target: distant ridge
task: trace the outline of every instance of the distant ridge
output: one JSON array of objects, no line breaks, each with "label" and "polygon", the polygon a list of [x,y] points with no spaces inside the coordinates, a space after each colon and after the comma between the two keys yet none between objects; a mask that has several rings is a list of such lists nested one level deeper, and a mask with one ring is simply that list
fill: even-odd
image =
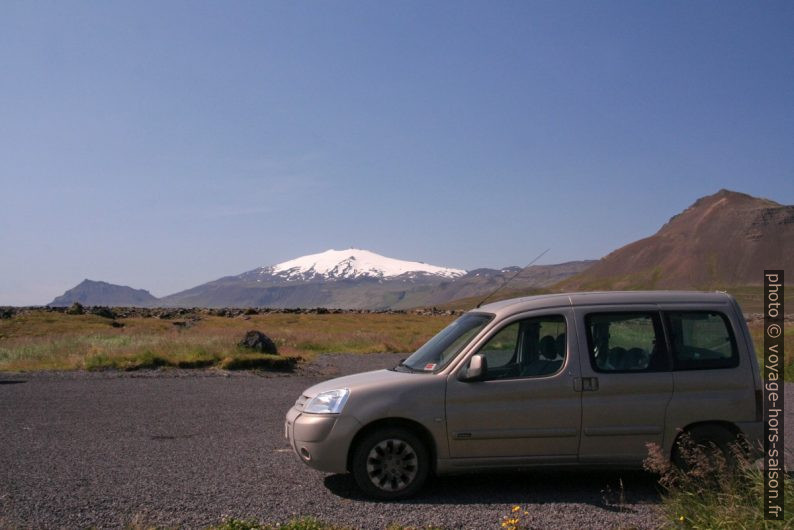
[{"label": "distant ridge", "polygon": [[754,197],[743,193],[723,189],[716,193],[699,199],[687,209],[671,218],[656,234],[629,244],[612,252],[581,273],[566,279],[554,287],[560,290],[639,289],[712,289],[740,286],[758,285],[763,283],[763,269],[794,269],[794,205],[782,205],[768,199]]},{"label": "distant ridge", "polygon": [[[262,267],[234,276],[225,277],[160,299],[158,304],[174,307],[319,307],[353,309],[407,309],[422,306],[440,305],[456,298],[487,293],[500,283],[505,275],[519,269],[511,267],[504,269],[478,269],[467,273],[463,270],[389,258],[366,250],[349,249],[345,250],[331,250],[298,258],[272,266]],[[530,286],[550,285],[584,269],[591,262],[573,262],[564,264],[533,267],[523,273],[519,285]]]},{"label": "distant ridge", "polygon": [[[50,305],[63,306],[77,301],[84,305],[144,306],[153,307],[244,307],[370,309],[409,309],[443,304],[457,298],[487,294],[520,268],[464,270],[390,258],[363,249],[327,250],[273,265],[262,267],[237,275],[225,277],[157,299],[145,291],[87,280],[54,300]],[[513,284],[518,287],[545,287],[584,270],[591,262],[581,261],[561,264],[536,266],[526,269]]]},{"label": "distant ridge", "polygon": [[158,299],[145,290],[111,284],[106,282],[87,279],[55,299],[48,305],[57,307],[62,306],[68,306],[76,302],[86,305],[105,306],[116,306],[145,307],[157,304]]}]

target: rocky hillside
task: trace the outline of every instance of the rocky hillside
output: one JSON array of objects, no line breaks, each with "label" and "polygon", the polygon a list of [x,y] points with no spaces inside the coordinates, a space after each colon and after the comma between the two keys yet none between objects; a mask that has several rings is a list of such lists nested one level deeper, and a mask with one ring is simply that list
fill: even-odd
[{"label": "rocky hillside", "polygon": [[723,189],[717,193],[697,200],[693,205],[669,220],[656,234],[632,243],[610,253],[583,272],[560,283],[555,288],[563,290],[620,289],[711,289],[762,284],[764,269],[783,269],[794,270],[794,205],[782,205],[773,201]]}]

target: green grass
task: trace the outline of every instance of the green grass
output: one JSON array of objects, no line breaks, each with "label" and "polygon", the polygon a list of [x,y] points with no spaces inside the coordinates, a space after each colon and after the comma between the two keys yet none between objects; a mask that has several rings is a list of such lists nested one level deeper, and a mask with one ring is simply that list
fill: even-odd
[{"label": "green grass", "polygon": [[[78,370],[132,370],[157,367],[246,369],[255,368],[279,370],[288,369],[294,358],[310,359],[319,354],[340,352],[351,353],[406,353],[414,350],[456,317],[407,314],[274,314],[252,315],[247,321],[241,318],[205,317],[190,327],[180,328],[168,321],[155,318],[119,319],[125,325],[120,328],[111,327],[111,320],[93,315],[68,315],[43,311],[33,311],[0,321],[0,371]],[[280,356],[274,357],[250,353],[235,346],[246,332],[252,329],[260,330],[272,338],[278,346]],[[794,324],[787,323],[784,332],[786,381],[794,381]],[[763,353],[763,326],[760,320],[749,324],[757,354]]]},{"label": "green grass", "polygon": [[[412,352],[455,317],[448,316],[427,316],[408,314],[275,314],[250,315],[247,319],[206,316],[189,326],[175,326],[172,321],[155,318],[139,318],[119,319],[123,327],[112,327],[112,320],[92,315],[69,315],[35,310],[0,321],[0,371],[83,370],[134,370],[159,367],[289,370],[299,358],[310,359],[319,354],[335,352],[357,353]],[[271,337],[278,347],[280,356],[262,355],[238,348],[237,344],[247,330],[259,330]]]},{"label": "green grass", "polygon": [[740,454],[736,454],[734,468],[730,469],[724,458],[709,456],[709,451],[685,439],[681,453],[686,471],[673,466],[657,445],[649,444],[649,455],[645,462],[646,469],[659,474],[662,491],[661,513],[663,518],[662,527],[667,528],[710,529],[761,529],[792,528],[794,524],[794,481],[784,480],[784,521],[765,521],[763,509],[764,487],[764,472]]},{"label": "green grass", "polygon": [[667,528],[715,529],[762,529],[791,528],[794,521],[794,483],[790,480],[785,481],[784,521],[764,521],[762,508],[764,489],[762,470],[751,470],[743,473],[741,477],[726,481],[722,486],[708,489],[694,487],[690,485],[674,488],[663,495],[661,506]]}]

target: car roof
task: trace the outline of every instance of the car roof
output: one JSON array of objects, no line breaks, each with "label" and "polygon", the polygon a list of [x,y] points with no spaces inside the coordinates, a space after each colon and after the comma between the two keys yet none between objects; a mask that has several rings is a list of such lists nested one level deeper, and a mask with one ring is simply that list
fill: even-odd
[{"label": "car roof", "polygon": [[732,297],[728,293],[717,291],[711,292],[689,291],[658,291],[618,291],[580,292],[538,295],[511,299],[494,302],[473,310],[479,312],[494,313],[498,315],[510,314],[538,309],[566,306],[632,304],[683,303],[725,303],[731,301]]}]

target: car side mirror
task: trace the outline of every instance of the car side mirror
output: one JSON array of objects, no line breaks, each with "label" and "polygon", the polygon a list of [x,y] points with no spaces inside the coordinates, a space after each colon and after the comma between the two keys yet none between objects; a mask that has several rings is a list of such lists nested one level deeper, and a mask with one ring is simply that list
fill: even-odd
[{"label": "car side mirror", "polygon": [[460,380],[464,382],[474,382],[483,380],[488,371],[487,360],[482,354],[477,354],[472,356],[470,360],[467,368],[461,375]]}]

